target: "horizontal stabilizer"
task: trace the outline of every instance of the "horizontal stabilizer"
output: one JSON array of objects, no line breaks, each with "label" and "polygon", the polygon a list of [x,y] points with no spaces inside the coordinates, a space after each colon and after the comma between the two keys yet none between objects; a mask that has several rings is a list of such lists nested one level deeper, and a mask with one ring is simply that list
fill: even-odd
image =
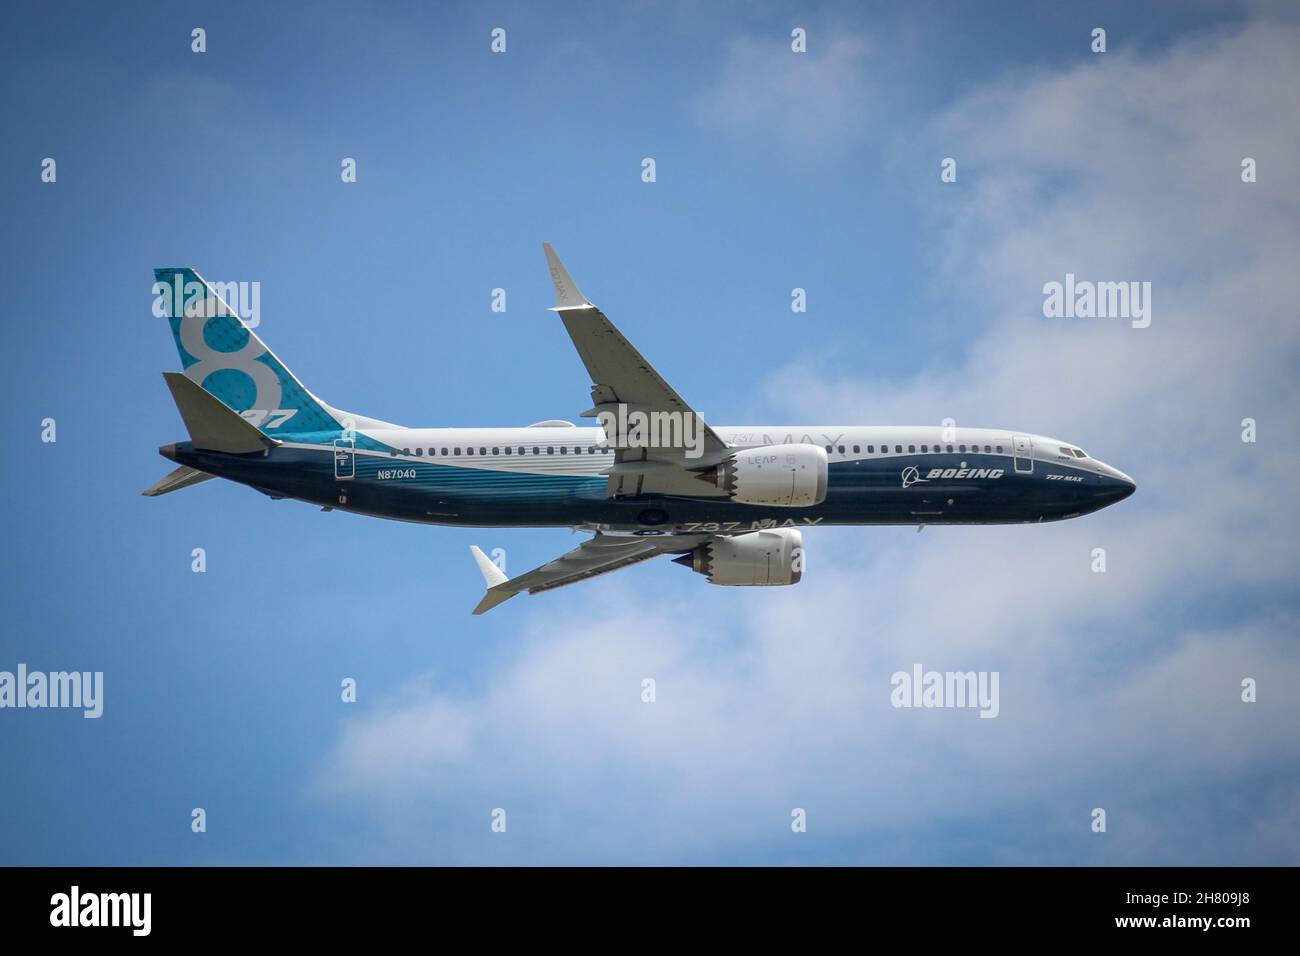
[{"label": "horizontal stabilizer", "polygon": [[165,379],[195,448],[233,454],[246,454],[264,451],[280,443],[266,436],[253,424],[183,374],[174,372],[163,372]]},{"label": "horizontal stabilizer", "polygon": [[161,479],[142,494],[146,496],[157,496],[185,488],[208,480],[216,476],[187,466],[180,466]]}]

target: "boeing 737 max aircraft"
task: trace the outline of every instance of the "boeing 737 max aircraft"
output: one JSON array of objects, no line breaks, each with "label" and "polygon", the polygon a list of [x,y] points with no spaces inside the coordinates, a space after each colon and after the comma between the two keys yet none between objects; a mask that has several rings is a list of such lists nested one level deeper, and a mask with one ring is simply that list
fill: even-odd
[{"label": "boeing 737 max aircraft", "polygon": [[821,525],[982,524],[1037,522],[1082,516],[1129,496],[1134,481],[1068,442],[1010,430],[913,426],[709,426],[579,290],[548,243],[546,253],[557,296],[556,311],[590,375],[593,428],[554,419],[516,428],[408,428],[338,410],[310,393],[215,290],[191,269],[157,269],[154,292],[166,310],[185,372],[163,374],[191,440],[160,447],[160,453],[180,466],[143,494],[160,495],[220,476],[277,498],[294,498],[338,510],[413,522],[490,527],[567,526],[592,534],[577,549],[511,580],[476,547],[471,549],[488,586],[474,613],[482,613],[522,591],[537,594],[667,554],[719,585],[787,585],[799,582],[804,566],[802,529]]}]

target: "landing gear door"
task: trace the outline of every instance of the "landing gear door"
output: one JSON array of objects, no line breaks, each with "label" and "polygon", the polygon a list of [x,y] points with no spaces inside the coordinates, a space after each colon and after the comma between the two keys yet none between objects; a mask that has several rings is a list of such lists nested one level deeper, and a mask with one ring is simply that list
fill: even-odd
[{"label": "landing gear door", "polygon": [[1030,475],[1033,471],[1033,456],[1032,441],[1028,436],[1016,435],[1012,438],[1015,472]]},{"label": "landing gear door", "polygon": [[351,479],[355,477],[355,462],[354,439],[345,438],[334,440],[334,470],[336,480]]}]

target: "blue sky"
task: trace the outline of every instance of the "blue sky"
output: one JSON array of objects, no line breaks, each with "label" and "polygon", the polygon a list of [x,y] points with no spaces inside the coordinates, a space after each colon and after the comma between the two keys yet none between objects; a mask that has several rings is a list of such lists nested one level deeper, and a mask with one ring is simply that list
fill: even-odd
[{"label": "blue sky", "polygon": [[[0,863],[1295,863],[1298,857],[1296,413],[1295,249],[1300,230],[1294,12],[1270,4],[1020,5],[646,4],[319,5],[305,10],[234,4],[51,5],[9,12],[0,39],[5,134],[0,140],[8,329],[2,388],[25,467],[4,470],[8,511],[0,666],[104,671],[106,713],[0,711]],[[513,574],[572,546],[568,532],[417,527],[330,513],[216,481],[156,500],[138,494],[169,468],[155,448],[184,434],[158,372],[179,367],[169,333],[150,311],[153,267],[191,264],[208,278],[261,282],[261,336],[312,390],[335,406],[408,425],[509,425],[576,416],[587,404],[587,376],[554,316],[541,241],[553,241],[579,284],[695,406],[715,422],[963,423],[1060,435],[1135,476],[1140,493],[1117,508],[1051,528],[831,529],[807,537],[811,569],[796,589],[716,589],[668,562],[469,616],[482,585],[466,546],[505,547]],[[1002,716],[891,710],[888,675],[915,662],[1003,673]],[[1040,286],[1067,273],[1154,283],[1152,328],[1043,319]],[[1259,703],[1239,702],[1241,677],[1261,679]],[[1259,182],[1240,183],[1241,157],[1259,159]],[[792,27],[808,29],[808,54],[788,51]],[[790,833],[790,808],[808,809],[808,833]],[[508,833],[488,831],[491,808],[508,809]],[[958,158],[958,182],[939,182],[942,157]],[[791,288],[807,288],[808,313],[790,313]],[[1091,548],[1107,548],[1109,571],[1090,573]],[[1089,52],[1092,27],[1107,28],[1108,52]],[[191,807],[207,809],[208,833],[190,832]],[[1109,832],[1089,832],[1095,806],[1108,808]],[[358,680],[358,703],[339,702],[342,678]],[[490,30],[507,29],[507,53],[489,53]],[[1259,443],[1239,441],[1245,416],[1259,421]],[[358,182],[340,182],[341,158],[357,159]],[[58,443],[39,441],[43,418],[58,420]],[[190,52],[192,27],[207,29],[207,53]],[[40,182],[42,158],[57,159],[57,183]],[[657,679],[658,702],[640,702],[644,676]],[[207,573],[190,572],[193,547],[207,550]],[[489,311],[495,287],[507,289],[508,312]],[[657,161],[657,183],[639,178],[645,156]]]}]

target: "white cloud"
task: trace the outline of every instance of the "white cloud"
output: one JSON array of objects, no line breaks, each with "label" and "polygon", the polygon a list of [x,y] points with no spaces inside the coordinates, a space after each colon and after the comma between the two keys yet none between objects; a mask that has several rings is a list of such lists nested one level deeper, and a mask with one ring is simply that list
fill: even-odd
[{"label": "white cloud", "polygon": [[[853,861],[853,846],[872,846],[888,860],[947,859],[936,826],[1006,827],[1021,843],[983,846],[981,862],[1296,863],[1300,848],[1293,823],[1300,741],[1295,607],[1297,410],[1294,256],[1300,187],[1284,173],[1300,137],[1285,95],[1300,86],[1295,27],[1265,22],[1144,59],[1118,53],[1057,74],[1013,78],[962,100],[925,132],[961,163],[960,180],[924,200],[949,245],[945,278],[991,316],[961,366],[886,385],[839,380],[816,364],[790,367],[771,386],[806,419],[1008,425],[1074,440],[1138,478],[1137,496],[1087,519],[1046,526],[824,532],[809,537],[813,562],[802,584],[790,590],[725,592],[686,576],[632,571],[614,588],[551,595],[483,694],[454,700],[429,689],[352,724],[337,746],[328,780],[335,795],[381,807],[391,844],[417,859],[484,860],[487,807],[513,806],[510,860],[686,861],[734,852],[790,853],[789,808],[809,809],[809,844]],[[969,711],[899,711],[888,706],[889,675],[916,662],[937,669],[1001,671],[1001,717],[982,721]],[[1041,285],[1064,274],[1155,283],[1153,326],[1041,317]],[[783,72],[761,107],[747,99],[743,68],[767,54],[736,41],[716,100],[739,131],[784,114],[814,80]],[[431,805],[465,824],[426,842],[418,822]],[[830,82],[837,112],[852,100],[857,50],[844,50],[850,86]],[[1261,182],[1247,186],[1238,179],[1240,155],[1261,159]],[[1260,444],[1242,445],[1237,424],[1246,415],[1260,420]],[[1108,807],[1112,834],[1088,834],[1089,810]],[[1240,703],[1240,679],[1260,680],[1260,703]],[[1090,573],[1090,550],[1107,547],[1110,572]],[[659,702],[640,702],[642,677],[657,678]],[[664,586],[649,600],[636,589],[648,581]]]}]

